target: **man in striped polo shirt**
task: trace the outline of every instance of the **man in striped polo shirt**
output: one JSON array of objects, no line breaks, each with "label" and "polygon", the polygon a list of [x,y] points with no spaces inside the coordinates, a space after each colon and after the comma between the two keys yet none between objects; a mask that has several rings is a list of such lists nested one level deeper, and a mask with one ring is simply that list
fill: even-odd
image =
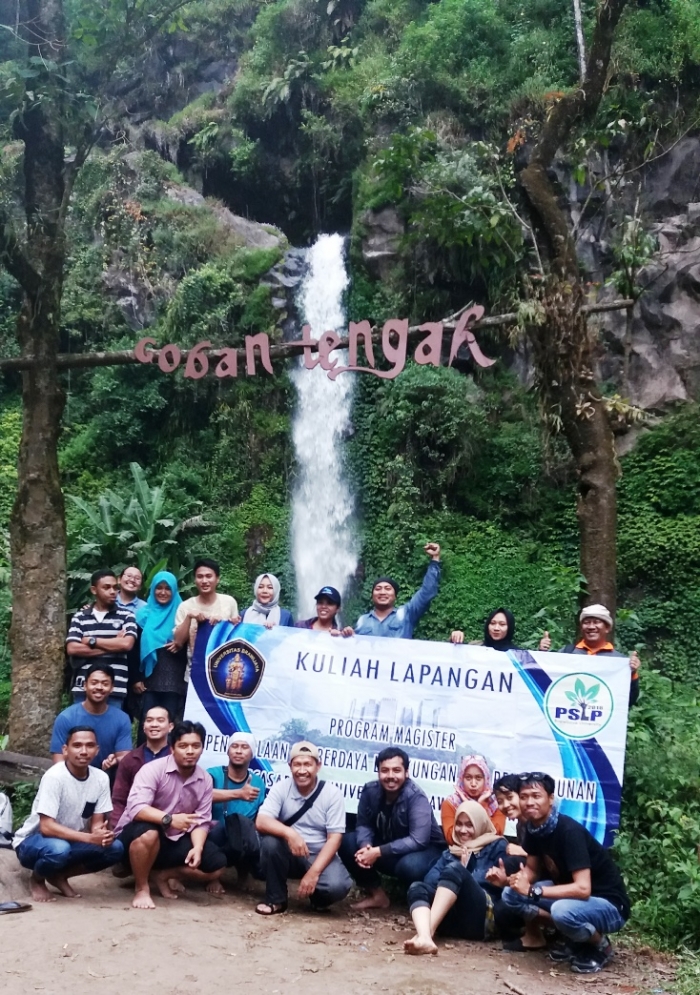
[{"label": "man in striped polo shirt", "polygon": [[92,574],[90,590],[95,600],[91,607],[79,610],[72,618],[66,641],[66,651],[74,670],[72,690],[73,701],[77,703],[85,700],[85,674],[92,664],[99,662],[110,667],[114,675],[114,686],[109,703],[121,708],[125,702],[129,683],[128,653],[134,645],[138,632],[133,613],[117,606],[118,585],[116,575],[110,569],[103,569]]}]

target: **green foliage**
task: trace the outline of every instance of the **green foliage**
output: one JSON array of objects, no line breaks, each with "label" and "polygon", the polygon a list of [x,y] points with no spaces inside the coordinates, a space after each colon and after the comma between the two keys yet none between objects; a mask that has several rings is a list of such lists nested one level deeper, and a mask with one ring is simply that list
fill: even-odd
[{"label": "green foliage", "polygon": [[633,923],[643,933],[668,946],[695,945],[700,927],[700,870],[696,850],[700,832],[700,748],[697,737],[700,703],[695,692],[652,671],[644,673],[644,694],[630,715],[621,826],[615,849],[626,878],[633,905]]},{"label": "green foliage", "polygon": [[631,590],[630,603],[634,606],[652,661],[668,676],[700,686],[700,670],[697,659],[697,634],[700,630],[700,417],[697,405],[687,405],[678,415],[669,418],[642,437],[634,451],[622,461],[623,473],[619,488],[618,564],[621,584]]},{"label": "green foliage", "polygon": [[0,790],[3,790],[8,796],[12,805],[13,815],[13,829],[17,830],[30,814],[32,805],[38,788],[38,783],[34,782],[13,782],[15,783],[4,785],[0,784]]},{"label": "green foliage", "polygon": [[146,588],[155,571],[168,568],[177,576],[184,575],[181,540],[185,533],[207,529],[212,525],[200,513],[178,520],[169,508],[164,485],[150,487],[142,468],[134,462],[130,466],[132,481],[131,493],[122,494],[110,489],[100,496],[96,508],[77,495],[66,495],[78,513],[73,523],[69,553],[70,575],[77,582],[71,599],[74,607],[82,603],[90,573],[102,566],[109,565],[118,572],[129,564],[137,565],[143,574]]}]

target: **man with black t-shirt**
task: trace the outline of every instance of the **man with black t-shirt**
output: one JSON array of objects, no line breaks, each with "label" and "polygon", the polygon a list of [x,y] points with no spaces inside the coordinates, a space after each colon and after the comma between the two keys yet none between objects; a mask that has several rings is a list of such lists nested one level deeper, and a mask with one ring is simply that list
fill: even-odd
[{"label": "man with black t-shirt", "polygon": [[571,818],[558,812],[554,802],[555,781],[547,774],[537,772],[521,776],[520,805],[526,824],[523,846],[528,855],[526,864],[510,880],[510,886],[504,889],[502,899],[504,907],[528,922],[549,917],[567,942],[550,952],[550,959],[559,962],[570,962],[573,972],[583,974],[597,973],[612,959],[613,949],[607,935],[621,930],[630,915],[630,904],[620,872],[608,853],[588,831]]}]

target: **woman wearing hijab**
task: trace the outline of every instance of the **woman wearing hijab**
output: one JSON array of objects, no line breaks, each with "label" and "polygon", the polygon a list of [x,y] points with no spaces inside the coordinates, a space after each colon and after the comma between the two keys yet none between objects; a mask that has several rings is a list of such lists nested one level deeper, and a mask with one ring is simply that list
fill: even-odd
[{"label": "woman wearing hijab", "polygon": [[454,793],[443,801],[441,808],[441,819],[443,831],[448,844],[452,843],[452,834],[456,811],[460,804],[467,801],[474,801],[481,805],[487,815],[492,821],[498,834],[502,835],[505,829],[506,817],[500,810],[491,786],[492,776],[486,760],[480,755],[468,755],[462,759]]},{"label": "woman wearing hijab", "polygon": [[[506,651],[517,648],[513,641],[515,626],[515,619],[512,612],[502,607],[493,611],[486,620],[484,627],[484,640],[479,644],[501,651]],[[460,630],[456,630],[451,633],[450,642],[457,644],[464,644],[464,633]]]},{"label": "woman wearing hijab", "polygon": [[496,862],[506,854],[506,844],[479,803],[471,800],[460,803],[455,813],[454,842],[429,871],[422,882],[414,882],[409,888],[408,899],[416,935],[404,943],[405,952],[411,954],[436,954],[438,949],[432,937],[440,925],[444,934],[471,940],[491,939],[495,933],[493,902],[501,893],[485,880],[492,861]]},{"label": "woman wearing hijab", "polygon": [[[140,654],[143,690],[142,703],[142,716],[146,715],[150,708],[158,706],[168,709],[173,722],[179,721],[184,711],[186,692],[185,672],[187,663],[186,651],[173,642],[176,612],[182,601],[178,591],[176,577],[168,571],[160,571],[154,576],[146,604],[136,612],[136,621],[141,631]],[[143,731],[139,729],[139,741],[143,742]]]},{"label": "woman wearing hijab", "polygon": [[254,586],[254,600],[251,606],[244,611],[242,617],[242,623],[263,625],[270,629],[276,625],[293,626],[294,622],[291,613],[287,609],[280,607],[279,602],[281,587],[279,580],[273,575],[268,572],[257,577]]}]

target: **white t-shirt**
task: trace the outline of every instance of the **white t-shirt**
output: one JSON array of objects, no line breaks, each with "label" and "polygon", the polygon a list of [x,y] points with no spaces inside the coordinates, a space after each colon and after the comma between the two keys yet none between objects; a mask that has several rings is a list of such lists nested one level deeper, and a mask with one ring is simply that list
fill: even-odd
[{"label": "white t-shirt", "polygon": [[[237,602],[233,597],[225,594],[217,593],[213,603],[201,603],[199,596],[187,599],[181,603],[177,610],[175,618],[175,629],[179,626],[189,614],[202,614],[209,618],[215,618],[220,621],[233,621],[239,615]],[[189,668],[197,632],[198,624],[194,619],[189,630],[188,655],[188,671],[185,677],[189,680]]]},{"label": "white t-shirt", "polygon": [[54,819],[62,826],[81,832],[89,831],[91,817],[95,814],[108,814],[112,808],[108,774],[94,767],[88,767],[86,778],[81,780],[73,775],[63,761],[49,768],[43,776],[29,816],[15,834],[12,845],[16,848],[27,837],[39,831],[40,814]]},{"label": "white t-shirt", "polygon": [[[327,781],[312,807],[292,826],[305,841],[311,854],[317,854],[326,842],[330,833],[345,833],[346,818],[343,794],[335,785]],[[283,822],[299,810],[309,796],[305,796],[300,793],[291,777],[279,781],[273,785],[259,811],[264,814]]]}]

